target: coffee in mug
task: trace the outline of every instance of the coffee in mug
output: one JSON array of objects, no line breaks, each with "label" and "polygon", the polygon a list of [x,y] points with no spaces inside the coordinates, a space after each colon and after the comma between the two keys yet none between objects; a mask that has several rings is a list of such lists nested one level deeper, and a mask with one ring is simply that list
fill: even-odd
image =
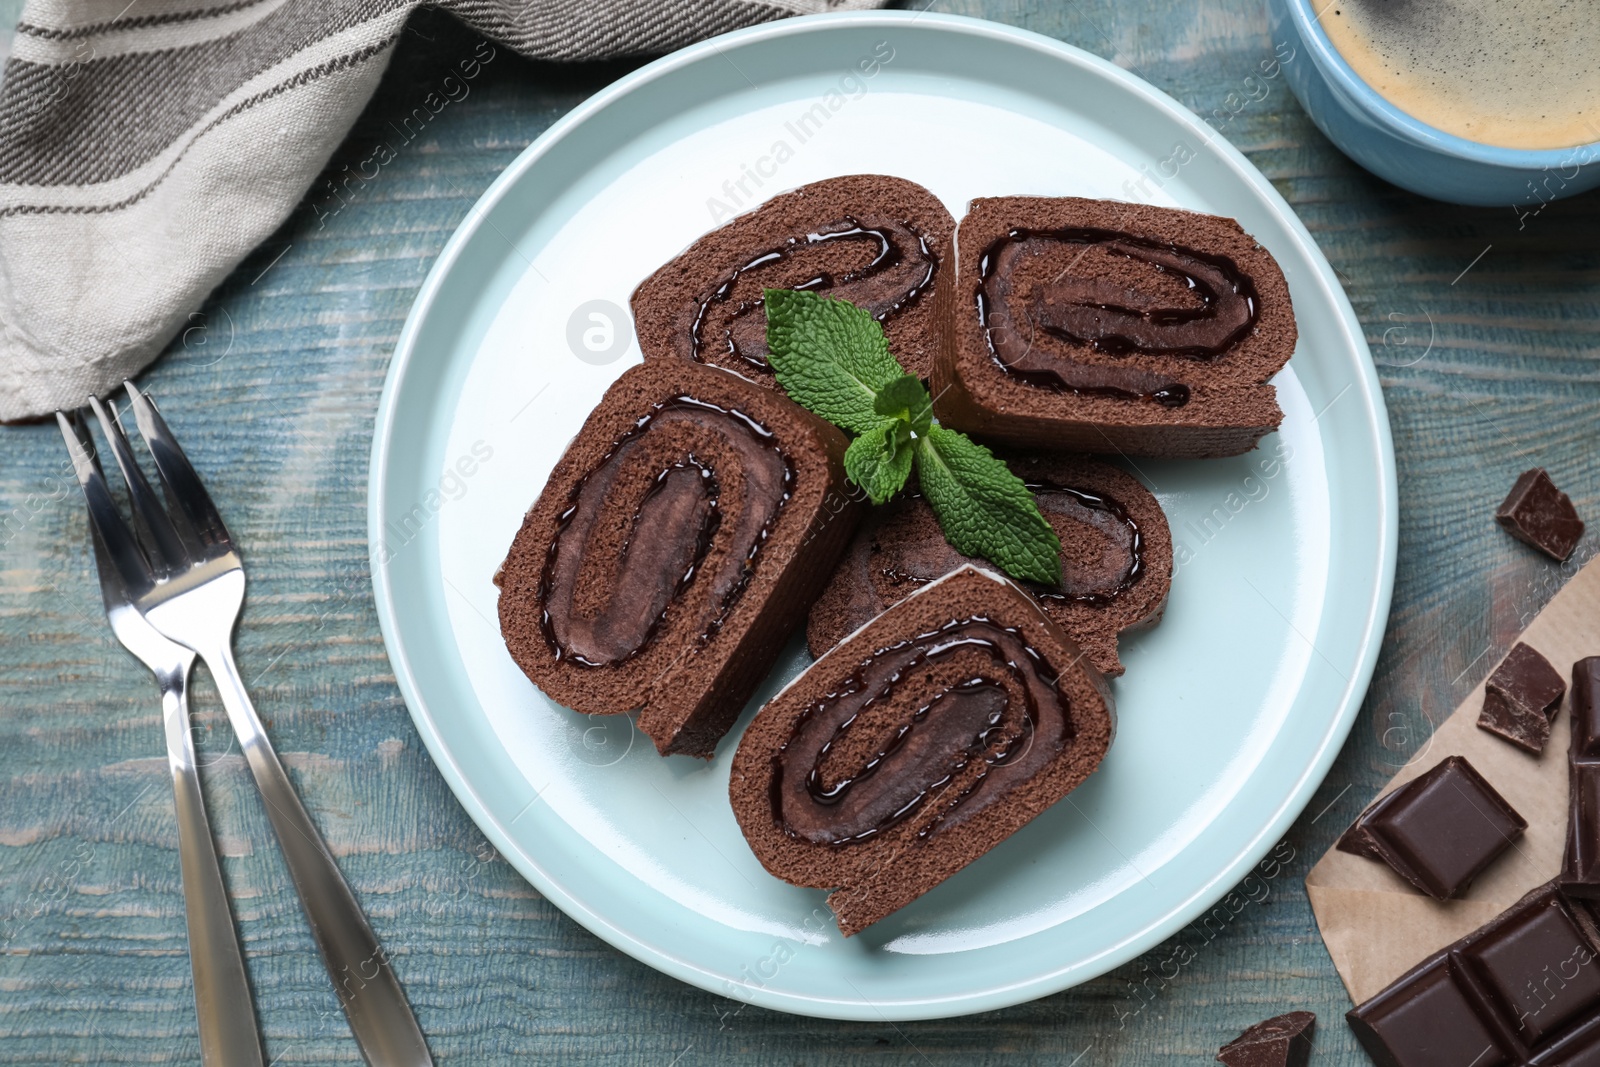
[{"label": "coffee in mug", "polygon": [[1553,149],[1600,141],[1600,0],[1317,0],[1319,22],[1338,51],[1361,79],[1401,110],[1437,129],[1485,144],[1518,149]]}]

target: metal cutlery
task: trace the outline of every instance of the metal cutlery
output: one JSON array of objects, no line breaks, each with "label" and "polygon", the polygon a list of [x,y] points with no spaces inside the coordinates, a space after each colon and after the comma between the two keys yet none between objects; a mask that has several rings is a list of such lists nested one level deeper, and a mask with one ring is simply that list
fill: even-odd
[{"label": "metal cutlery", "polygon": [[421,1032],[388,959],[316,827],[297,796],[249,698],[231,652],[232,635],[244,602],[245,575],[239,553],[201,480],[152,402],[130,383],[125,383],[131,409],[163,485],[166,508],[144,484],[130,450],[124,461],[114,420],[92,400],[129,486],[135,515],[132,530],[117,510],[93,452],[73,435],[68,441],[94,524],[140,615],[162,636],[196,652],[213,674],[230,721],[262,797],[304,911],[359,1048],[372,1067],[431,1067],[432,1061]]},{"label": "metal cutlery", "polygon": [[[180,866],[202,1062],[207,1067],[260,1067],[263,1061],[251,995],[199,783],[188,710],[187,684],[195,653],[162,637],[135,609],[127,585],[97,533],[90,531],[107,619],[120,643],[155,674],[161,693],[164,728],[179,835]],[[78,460],[94,456],[92,440],[76,420],[57,413],[58,424],[73,453],[77,476],[86,494],[94,493],[92,464]],[[127,446],[113,415],[105,424],[120,466]],[[134,467],[128,483],[134,496],[151,492]]]}]

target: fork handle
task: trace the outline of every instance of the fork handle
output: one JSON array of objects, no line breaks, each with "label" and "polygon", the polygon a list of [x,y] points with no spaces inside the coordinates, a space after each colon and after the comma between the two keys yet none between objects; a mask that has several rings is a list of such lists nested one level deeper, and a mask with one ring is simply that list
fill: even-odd
[{"label": "fork handle", "polygon": [[189,949],[202,1060],[205,1067],[261,1067],[263,1060],[252,999],[198,779],[187,705],[187,662],[183,670],[161,679],[163,718],[174,795]]},{"label": "fork handle", "polygon": [[432,1060],[422,1034],[390,962],[320,834],[300,800],[272,746],[237,669],[228,641],[196,649],[212,672],[225,707],[265,805],[302,906],[358,1046],[370,1067],[432,1067]]}]

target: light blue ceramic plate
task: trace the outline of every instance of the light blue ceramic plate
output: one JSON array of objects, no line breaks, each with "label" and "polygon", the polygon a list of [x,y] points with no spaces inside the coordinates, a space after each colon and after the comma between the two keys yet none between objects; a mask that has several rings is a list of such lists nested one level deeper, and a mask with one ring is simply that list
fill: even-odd
[{"label": "light blue ceramic plate", "polygon": [[[1272,846],[1310,798],[1347,734],[1373,667],[1393,584],[1396,519],[1393,455],[1381,395],[1352,309],[1306,230],[1253,166],[1170,98],[1108,63],[1059,42],[987,22],[904,12],[795,19],[724,36],[649,65],[593,97],[556,124],[491,186],[448,245],[423,286],[394,356],[376,424],[369,502],[376,600],[393,667],[422,737],[463,805],[510,862],[547,897],[609,943],[667,973],[735,999],[814,1016],[881,1020],[937,1017],[993,1009],[1062,989],[1100,974],[1162,941],[1216,902]],[[1301,344],[1277,383],[1287,420],[1255,453],[1227,461],[1139,463],[1170,517],[1180,562],[1164,624],[1123,644],[1119,735],[1107,760],[1082,788],[956,877],[859,937],[840,938],[818,892],[792,888],[764,873],[739,834],[725,794],[733,738],[713,762],[659,758],[627,720],[589,720],[547,703],[510,661],[498,633],[493,572],[558,455],[610,382],[639,356],[622,309],[637,282],[722,218],[786,187],[853,171],[898,174],[927,185],[959,216],[971,196],[1025,193],[1140,198],[1235,217],[1277,256],[1291,284]],[[751,709],[806,664],[798,642],[782,659]]]}]

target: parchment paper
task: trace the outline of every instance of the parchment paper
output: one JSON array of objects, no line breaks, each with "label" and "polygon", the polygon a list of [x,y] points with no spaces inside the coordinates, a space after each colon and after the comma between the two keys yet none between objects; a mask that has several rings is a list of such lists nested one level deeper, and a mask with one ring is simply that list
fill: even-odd
[{"label": "parchment paper", "polygon": [[[1570,708],[1565,700],[1543,754],[1536,757],[1476,726],[1485,691],[1481,682],[1379,795],[1427,771],[1448,755],[1463,755],[1529,823],[1527,832],[1480,877],[1460,899],[1441,904],[1414,889],[1383,863],[1330,849],[1307,874],[1306,887],[1324,942],[1352,999],[1360,1004],[1431,953],[1487,922],[1530,890],[1558,874],[1568,821],[1568,752]],[[1578,659],[1600,653],[1600,561],[1586,564],[1539,614],[1519,639],[1542,653],[1570,684],[1571,665]]]}]

